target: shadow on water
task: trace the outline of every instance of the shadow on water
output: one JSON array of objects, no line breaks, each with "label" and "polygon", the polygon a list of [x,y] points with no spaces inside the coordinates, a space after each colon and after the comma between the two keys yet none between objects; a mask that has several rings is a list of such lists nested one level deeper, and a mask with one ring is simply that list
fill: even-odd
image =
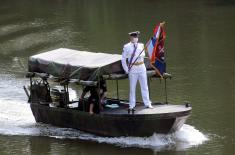
[{"label": "shadow on water", "polygon": [[[19,128],[15,128],[19,133],[14,132],[9,135],[14,135],[19,138],[14,139],[17,142],[25,148],[28,148],[28,150],[24,152],[30,151],[31,153],[35,153],[39,151],[43,153],[50,154],[58,153],[63,155],[66,151],[77,152],[95,153],[100,152],[97,154],[109,154],[111,151],[114,154],[118,154],[125,149],[125,154],[133,154],[140,151],[144,153],[158,152],[169,152],[166,154],[172,154],[177,155],[178,152],[185,153],[186,150],[200,144],[190,144],[190,146],[188,142],[176,142],[173,136],[171,140],[170,135],[154,135],[151,137],[139,138],[141,137],[115,137],[111,138],[105,137],[100,137],[72,129],[58,128],[41,124],[36,125],[22,126],[21,132]],[[31,135],[27,135],[30,133],[31,131]],[[6,136],[3,136],[3,140]],[[24,140],[24,143],[20,142]]]},{"label": "shadow on water", "polygon": [[0,35],[1,37],[0,40],[1,44],[22,36],[27,35],[33,32],[34,33],[44,32],[48,33],[56,29],[59,29],[60,27],[60,26],[52,24],[47,24],[33,23],[33,22],[28,24],[26,23],[21,24],[23,25],[5,25],[1,27],[0,28],[3,31],[5,28],[5,31],[1,33],[0,31]]},{"label": "shadow on water", "polygon": [[6,24],[7,22],[7,24],[11,24],[20,23],[22,20],[22,16],[18,14],[9,14],[3,15],[1,14],[0,22],[0,26],[2,26]]},{"label": "shadow on water", "polygon": [[69,34],[69,30],[66,30],[66,28],[54,27],[50,29],[50,27],[43,30],[39,30],[42,28],[35,28],[30,27],[30,28],[16,32],[12,35],[13,34],[6,34],[5,38],[12,38],[7,41],[1,41],[1,48],[0,46],[1,55],[16,56],[21,56],[29,55],[34,52],[39,52],[43,50],[43,49],[47,49],[51,47],[55,48],[59,44],[61,45],[58,47],[63,47],[71,38],[71,34]]},{"label": "shadow on water", "polygon": [[[99,155],[111,154],[116,155],[121,154],[136,155],[137,152],[143,154],[152,154],[152,150],[144,149],[140,150],[137,148],[125,148],[125,150],[122,148],[116,147],[112,145],[97,144],[96,142],[90,142],[79,140],[74,140],[66,139],[62,140],[58,139],[43,137],[34,137],[26,136],[23,138],[20,136],[16,136],[13,138],[9,136],[2,136],[0,140],[0,143],[4,143],[6,145],[1,146],[0,151],[1,153],[10,154],[64,154],[84,154],[85,151],[87,155],[88,154]],[[19,150],[18,146],[21,146],[21,148],[26,148],[24,149]]]}]

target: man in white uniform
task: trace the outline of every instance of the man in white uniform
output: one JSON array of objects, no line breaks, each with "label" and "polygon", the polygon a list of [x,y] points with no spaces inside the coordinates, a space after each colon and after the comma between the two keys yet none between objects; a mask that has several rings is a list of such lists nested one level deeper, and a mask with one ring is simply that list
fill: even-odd
[{"label": "man in white uniform", "polygon": [[129,34],[130,38],[130,42],[124,45],[122,56],[122,66],[126,73],[129,74],[130,91],[129,98],[129,110],[133,110],[136,104],[136,87],[137,81],[139,81],[141,89],[141,93],[144,104],[146,108],[153,108],[151,104],[151,102],[149,98],[149,93],[147,81],[147,77],[146,68],[144,63],[145,51],[143,51],[144,47],[144,44],[140,43],[138,43],[138,38],[140,33],[141,32],[138,31],[134,32],[130,32]]}]

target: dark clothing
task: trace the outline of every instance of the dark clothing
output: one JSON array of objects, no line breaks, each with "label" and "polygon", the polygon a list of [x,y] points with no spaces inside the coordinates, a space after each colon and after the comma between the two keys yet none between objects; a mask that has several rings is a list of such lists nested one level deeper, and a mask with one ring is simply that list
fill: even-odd
[{"label": "dark clothing", "polygon": [[[102,80],[99,85],[98,83],[97,86],[86,86],[83,90],[83,92],[90,92],[90,97],[89,95],[88,102],[89,106],[88,106],[89,108],[90,104],[94,104],[94,107],[93,112],[95,113],[99,113],[99,100],[102,95],[106,92],[107,92],[106,82]],[[100,96],[98,95],[99,89],[100,91]],[[100,89],[99,88],[100,86]]]},{"label": "dark clothing", "polygon": [[[102,96],[106,91],[107,93],[107,90],[106,81],[102,80],[100,82],[100,96]],[[98,86],[99,86],[99,85],[98,84]]]},{"label": "dark clothing", "polygon": [[101,96],[106,92],[107,92],[106,82],[102,80],[101,82],[100,80],[100,85],[98,82],[97,86],[86,86],[83,90],[83,92],[90,92],[90,96],[94,97],[95,98],[99,98],[98,94],[99,88],[100,86],[100,96]]},{"label": "dark clothing", "polygon": [[[94,105],[93,112],[95,113],[99,113],[100,112],[99,107],[99,98],[92,96],[91,95],[88,99],[88,106],[89,108],[91,103],[92,104]],[[89,112],[89,109],[88,110]]]},{"label": "dark clothing", "polygon": [[96,87],[94,86],[86,86],[83,90],[83,92],[90,92],[90,97],[95,98],[99,98],[98,93],[98,91]]}]

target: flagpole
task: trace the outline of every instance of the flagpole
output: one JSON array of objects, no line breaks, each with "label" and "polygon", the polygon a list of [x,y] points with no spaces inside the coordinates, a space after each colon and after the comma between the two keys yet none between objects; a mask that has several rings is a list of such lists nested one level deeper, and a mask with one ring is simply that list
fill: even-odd
[{"label": "flagpole", "polygon": [[130,70],[140,56],[143,52],[143,50],[144,52],[146,48],[149,43],[149,41],[144,47],[143,49],[134,61],[130,66],[129,68],[129,72]]},{"label": "flagpole", "polygon": [[[135,60],[130,66],[128,71],[130,71],[130,70],[140,56],[149,44],[150,42],[149,40],[146,45],[145,45],[143,49],[140,53]],[[165,21],[164,21],[158,25],[160,26],[161,28],[165,23]],[[156,38],[158,39],[157,41],[157,45],[160,37]],[[152,35],[150,38],[151,38],[154,36]],[[151,62],[150,61],[150,63],[151,63]]]}]

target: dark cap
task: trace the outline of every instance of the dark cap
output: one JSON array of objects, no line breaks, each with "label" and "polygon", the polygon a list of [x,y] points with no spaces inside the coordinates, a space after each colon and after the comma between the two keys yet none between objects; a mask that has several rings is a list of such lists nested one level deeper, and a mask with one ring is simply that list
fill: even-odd
[{"label": "dark cap", "polygon": [[127,33],[130,35],[128,36],[138,37],[140,35],[140,31],[133,31],[135,32],[131,32]]}]

